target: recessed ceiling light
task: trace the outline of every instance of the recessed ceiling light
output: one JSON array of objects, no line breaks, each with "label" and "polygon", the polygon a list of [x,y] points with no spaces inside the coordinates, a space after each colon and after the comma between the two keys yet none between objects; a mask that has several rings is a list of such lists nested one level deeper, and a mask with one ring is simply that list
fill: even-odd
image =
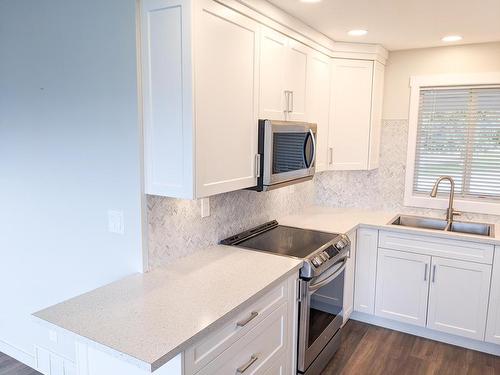
[{"label": "recessed ceiling light", "polygon": [[445,42],[454,42],[459,41],[463,39],[462,36],[456,35],[450,35],[442,38],[442,41]]},{"label": "recessed ceiling light", "polygon": [[348,33],[348,35],[353,36],[363,36],[367,34],[369,32],[366,30],[361,29],[358,29],[354,30],[350,30]]}]

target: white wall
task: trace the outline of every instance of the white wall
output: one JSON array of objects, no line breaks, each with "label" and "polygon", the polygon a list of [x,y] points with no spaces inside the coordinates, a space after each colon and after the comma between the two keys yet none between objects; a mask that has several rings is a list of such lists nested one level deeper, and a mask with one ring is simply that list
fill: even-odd
[{"label": "white wall", "polygon": [[413,75],[421,75],[451,73],[475,73],[500,71],[500,42],[492,43],[474,44],[410,50],[390,52],[385,75],[384,111],[383,118],[388,120],[399,119],[408,119],[409,97],[410,93],[409,84],[409,78]]},{"label": "white wall", "polygon": [[[140,270],[142,266],[141,241],[141,207],[139,134],[136,85],[135,0],[2,0],[0,4],[0,296],[0,349],[27,361],[31,360],[35,341],[57,346],[57,352],[71,356],[71,350],[62,341],[57,345],[48,343],[46,335],[38,337],[39,328],[29,316],[32,312]],[[107,233],[107,209],[123,209],[125,217],[125,236]]]}]

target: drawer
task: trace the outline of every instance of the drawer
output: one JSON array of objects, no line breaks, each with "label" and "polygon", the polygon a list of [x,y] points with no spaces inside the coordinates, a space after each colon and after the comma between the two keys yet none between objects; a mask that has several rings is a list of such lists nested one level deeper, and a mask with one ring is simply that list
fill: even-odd
[{"label": "drawer", "polygon": [[492,264],[493,258],[494,246],[489,244],[439,237],[387,231],[380,231],[379,236],[379,247],[389,249],[399,250],[409,252],[454,259],[469,261],[488,264]]},{"label": "drawer", "polygon": [[228,322],[214,332],[203,338],[197,342],[191,347],[185,351],[185,363],[186,373],[192,374],[198,371],[229,347],[240,338],[261,322],[274,311],[278,307],[286,302],[288,294],[288,287],[286,281],[266,294],[257,301],[237,314]]},{"label": "drawer", "polygon": [[290,339],[287,332],[288,323],[287,304],[285,303],[275,310],[244,336],[237,341],[228,349],[221,354],[196,374],[199,375],[234,375],[242,374],[246,375],[269,374],[276,374],[271,370],[276,367],[279,371],[283,369],[283,360],[277,367],[275,363],[280,362],[280,358],[286,357],[287,343]]}]

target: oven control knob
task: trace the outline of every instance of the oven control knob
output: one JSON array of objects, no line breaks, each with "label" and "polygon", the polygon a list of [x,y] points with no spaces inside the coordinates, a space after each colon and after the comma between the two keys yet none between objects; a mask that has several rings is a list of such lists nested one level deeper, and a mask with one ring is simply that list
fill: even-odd
[{"label": "oven control knob", "polygon": [[313,265],[317,267],[318,267],[322,264],[322,260],[317,256],[312,259],[312,261]]},{"label": "oven control knob", "polygon": [[323,252],[319,254],[319,258],[320,257],[322,261],[327,261],[329,258],[326,252]]},{"label": "oven control knob", "polygon": [[346,246],[346,242],[344,240],[340,240],[336,243],[336,247],[339,249],[341,249],[345,247]]}]

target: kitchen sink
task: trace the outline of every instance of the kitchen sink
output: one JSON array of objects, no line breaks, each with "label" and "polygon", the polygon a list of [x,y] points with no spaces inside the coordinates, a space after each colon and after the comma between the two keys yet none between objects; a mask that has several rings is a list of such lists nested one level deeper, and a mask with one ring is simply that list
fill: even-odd
[{"label": "kitchen sink", "polygon": [[494,225],[483,223],[467,222],[455,221],[450,225],[448,225],[447,221],[443,219],[430,218],[406,215],[399,215],[388,224],[417,228],[436,230],[446,231],[494,237]]}]

